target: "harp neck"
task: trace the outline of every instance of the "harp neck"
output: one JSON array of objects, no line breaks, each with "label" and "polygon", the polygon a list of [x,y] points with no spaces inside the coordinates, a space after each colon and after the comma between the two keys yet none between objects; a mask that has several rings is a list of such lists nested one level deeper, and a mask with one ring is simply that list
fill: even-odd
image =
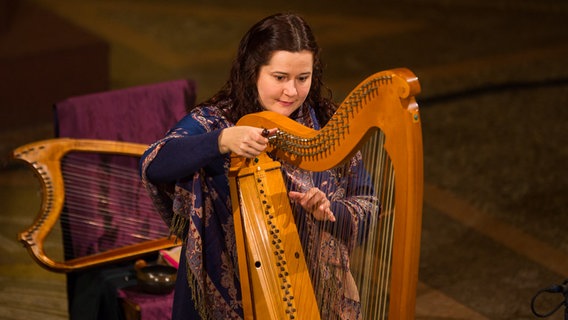
[{"label": "harp neck", "polygon": [[[289,118],[270,111],[266,111],[245,116],[239,120],[238,125],[247,125],[268,128],[279,128],[277,135],[271,138],[267,152],[276,154],[278,158],[304,169],[312,171],[320,171],[329,169],[338,165],[353,154],[357,149],[376,128],[386,129],[399,124],[391,119],[411,120],[409,121],[419,123],[418,109],[413,97],[421,91],[416,76],[406,69],[395,69],[395,70],[379,72],[369,77],[354,89],[343,102],[328,123],[320,130],[314,130],[306,127]],[[398,113],[393,117],[393,113]]]}]

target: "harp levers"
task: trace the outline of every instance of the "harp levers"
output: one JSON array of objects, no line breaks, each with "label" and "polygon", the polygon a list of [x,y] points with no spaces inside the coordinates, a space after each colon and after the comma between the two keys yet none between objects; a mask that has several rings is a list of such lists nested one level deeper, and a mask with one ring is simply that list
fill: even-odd
[{"label": "harp levers", "polygon": [[341,167],[355,157],[363,162],[365,178],[372,182],[368,197],[377,199],[380,205],[370,206],[364,219],[359,224],[358,242],[349,251],[349,274],[341,275],[342,285],[356,287],[357,293],[351,293],[355,302],[360,304],[360,319],[413,319],[418,272],[423,182],[421,123],[415,96],[421,91],[417,78],[408,69],[395,69],[374,74],[356,87],[343,102],[332,119],[320,130],[313,130],[272,112],[263,112],[243,117],[237,125],[248,125],[266,128],[279,128],[277,136],[272,140],[266,154],[255,160],[233,159],[230,177],[244,309],[246,319],[318,319],[333,307],[326,304],[320,280],[326,276],[307,261],[302,244],[303,239],[296,225],[280,170],[280,163],[311,171],[322,171]]},{"label": "harp levers", "polygon": [[[22,161],[29,165],[38,178],[41,190],[41,208],[32,226],[19,234],[19,238],[36,262],[46,269],[57,272],[68,272],[132,258],[174,246],[174,239],[169,239],[167,228],[153,207],[141,184],[135,165],[147,146],[142,144],[113,141],[62,138],[35,142],[17,148],[13,154],[14,158]],[[47,238],[55,229],[61,229],[62,237],[69,242],[63,255],[46,251],[45,242]]]}]

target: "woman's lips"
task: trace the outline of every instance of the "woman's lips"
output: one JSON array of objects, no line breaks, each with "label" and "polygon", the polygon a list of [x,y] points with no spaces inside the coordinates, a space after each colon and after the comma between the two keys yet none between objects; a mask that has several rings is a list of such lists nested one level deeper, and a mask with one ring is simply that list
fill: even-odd
[{"label": "woman's lips", "polygon": [[287,107],[293,105],[294,102],[293,101],[291,102],[284,101],[280,100],[277,101],[282,105]]}]

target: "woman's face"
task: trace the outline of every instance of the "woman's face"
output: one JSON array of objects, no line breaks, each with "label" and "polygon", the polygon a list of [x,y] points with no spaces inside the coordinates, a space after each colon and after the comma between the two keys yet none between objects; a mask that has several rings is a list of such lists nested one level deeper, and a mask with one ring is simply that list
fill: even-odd
[{"label": "woman's face", "polygon": [[257,88],[260,102],[265,110],[273,111],[282,115],[288,116],[300,107],[306,98],[310,90],[312,77],[313,63],[313,54],[309,51],[305,50],[300,52],[278,51],[274,52],[268,64],[261,67],[259,73],[257,83]]}]

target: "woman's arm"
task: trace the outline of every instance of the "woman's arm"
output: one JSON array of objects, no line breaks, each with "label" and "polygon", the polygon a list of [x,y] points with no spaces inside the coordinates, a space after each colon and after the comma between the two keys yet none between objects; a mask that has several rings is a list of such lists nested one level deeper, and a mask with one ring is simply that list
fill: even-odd
[{"label": "woman's arm", "polygon": [[237,126],[196,134],[177,137],[169,140],[162,145],[159,151],[148,167],[146,173],[149,180],[153,182],[171,182],[181,178],[189,176],[201,168],[205,168],[218,161],[225,154],[232,152],[242,157],[252,158],[264,151],[268,144],[268,138],[262,135],[263,129],[246,126]]},{"label": "woman's arm", "polygon": [[205,167],[216,159],[222,156],[218,144],[218,138],[222,130],[215,130],[215,131],[194,135],[180,137],[168,140],[161,148],[146,170],[146,174],[149,180],[155,183],[163,183],[172,182],[191,175],[201,168]]}]

